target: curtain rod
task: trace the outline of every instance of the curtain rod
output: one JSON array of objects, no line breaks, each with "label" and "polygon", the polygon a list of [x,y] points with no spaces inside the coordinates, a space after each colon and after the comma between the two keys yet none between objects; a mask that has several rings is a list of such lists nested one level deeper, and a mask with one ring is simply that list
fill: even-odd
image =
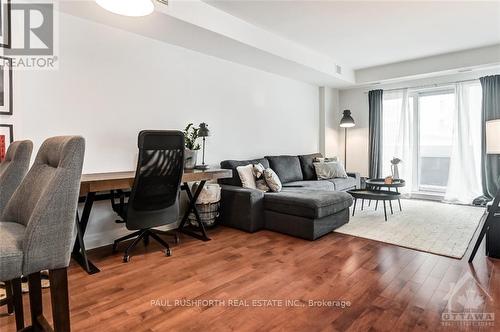
[{"label": "curtain rod", "polygon": [[[418,86],[410,86],[398,88],[386,89],[382,89],[384,92],[389,91],[394,91],[406,89],[419,89],[435,87],[444,86],[457,83],[461,83],[477,81],[480,79],[478,78],[476,79],[472,79],[456,81],[440,83],[430,84]],[[366,91],[363,93],[368,94],[369,91]],[[376,90],[376,88],[375,88],[371,90]]]}]

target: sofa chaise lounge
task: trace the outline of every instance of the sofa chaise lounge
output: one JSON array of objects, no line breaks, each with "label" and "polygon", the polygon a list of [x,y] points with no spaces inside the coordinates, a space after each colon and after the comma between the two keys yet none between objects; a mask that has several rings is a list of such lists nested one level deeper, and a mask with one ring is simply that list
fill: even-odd
[{"label": "sofa chaise lounge", "polygon": [[[250,160],[225,160],[220,163],[222,169],[233,169],[233,177],[229,179],[223,179],[218,182],[222,185],[220,218],[220,222],[225,225],[249,232],[255,232],[262,229],[266,229],[310,240],[314,240],[332,231],[349,221],[349,209],[354,199],[345,191],[360,187],[360,175],[355,173],[348,173],[349,178],[338,178],[326,180],[317,180],[313,162],[316,157],[321,157],[321,153],[296,156],[268,156],[260,159]],[[270,167],[275,171],[283,185],[282,192],[263,192],[256,189],[243,188],[236,167],[241,166],[260,163],[266,168]]]}]

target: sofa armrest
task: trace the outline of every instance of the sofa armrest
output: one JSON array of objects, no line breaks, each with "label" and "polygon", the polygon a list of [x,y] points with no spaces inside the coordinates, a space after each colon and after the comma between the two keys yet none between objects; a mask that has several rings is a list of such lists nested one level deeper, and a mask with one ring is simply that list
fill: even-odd
[{"label": "sofa armrest", "polygon": [[356,189],[361,189],[361,178],[360,173],[356,172],[347,172],[347,175],[350,177],[355,178],[356,182]]},{"label": "sofa armrest", "polygon": [[220,222],[224,225],[240,229],[249,232],[256,232],[264,227],[264,209],[263,205],[264,197],[264,192],[254,189],[250,189],[228,185],[222,185],[220,213]]}]

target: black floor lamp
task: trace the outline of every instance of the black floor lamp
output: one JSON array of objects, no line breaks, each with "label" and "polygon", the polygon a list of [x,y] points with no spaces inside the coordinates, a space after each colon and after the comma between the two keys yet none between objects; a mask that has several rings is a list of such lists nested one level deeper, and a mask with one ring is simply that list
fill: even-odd
[{"label": "black floor lamp", "polygon": [[351,115],[351,111],[349,110],[344,110],[343,112],[343,116],[340,122],[340,127],[344,128],[345,132],[344,147],[344,166],[346,170],[347,168],[347,128],[350,128],[355,126],[355,124],[354,120]]}]

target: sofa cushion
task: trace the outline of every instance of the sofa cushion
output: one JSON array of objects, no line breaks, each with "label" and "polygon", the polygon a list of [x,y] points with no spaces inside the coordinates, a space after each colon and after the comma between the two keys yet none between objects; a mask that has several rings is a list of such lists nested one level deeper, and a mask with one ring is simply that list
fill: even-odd
[{"label": "sofa cushion", "polygon": [[234,172],[232,178],[224,179],[220,179],[219,182],[221,184],[237,186],[241,187],[242,185],[239,175],[236,169],[236,167],[240,166],[244,166],[250,164],[258,164],[258,163],[262,164],[265,168],[269,168],[269,163],[267,159],[261,158],[263,159],[247,160],[225,160],[220,163],[220,167],[223,169],[230,169]]},{"label": "sofa cushion", "polygon": [[283,191],[279,193],[266,193],[264,196],[264,209],[281,213],[314,219],[321,218],[334,214],[351,206],[353,201],[352,196],[345,192],[311,190],[296,190],[292,191]]},{"label": "sofa cushion", "polygon": [[322,158],[322,154],[320,153],[313,153],[315,154],[303,155],[298,155],[303,175],[303,180],[316,180],[317,178],[314,166],[313,165],[313,161],[317,158]]},{"label": "sofa cushion", "polygon": [[299,158],[296,156],[268,156],[264,157],[269,161],[270,168],[274,170],[278,176],[283,184],[294,181],[298,181],[303,180],[303,176],[302,171],[300,164]]},{"label": "sofa cushion", "polygon": [[351,189],[352,189],[357,186],[357,181],[356,179],[352,177],[347,177],[349,178],[337,178],[326,180],[324,180],[333,183],[336,191],[345,191]]},{"label": "sofa cushion", "polygon": [[310,180],[308,181],[298,181],[290,182],[284,185],[283,188],[284,191],[297,190],[318,190],[333,191],[335,190],[335,186],[332,182],[321,180]]}]

